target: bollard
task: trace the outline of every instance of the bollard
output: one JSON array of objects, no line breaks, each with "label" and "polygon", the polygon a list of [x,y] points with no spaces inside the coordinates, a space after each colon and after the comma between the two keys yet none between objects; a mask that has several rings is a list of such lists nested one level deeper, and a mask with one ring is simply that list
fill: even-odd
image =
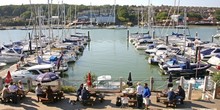
[{"label": "bollard", "polygon": [[120,77],[120,92],[122,92],[122,77]]},{"label": "bollard", "polygon": [[153,30],[152,34],[152,38],[155,39],[155,30]]},{"label": "bollard", "polygon": [[127,31],[127,39],[129,39],[129,28]]},{"label": "bollard", "polygon": [[217,83],[214,83],[214,89],[213,87],[214,90],[212,96],[213,96],[212,99],[215,99],[216,97],[217,85]]},{"label": "bollard", "polygon": [[61,80],[58,80],[58,90],[61,91]]},{"label": "bollard", "polygon": [[214,40],[214,35],[212,35],[211,41],[213,44]]},{"label": "bollard", "polygon": [[169,41],[168,38],[168,34],[166,37],[166,45],[168,46]]},{"label": "bollard", "polygon": [[1,76],[0,78],[0,90],[4,89],[3,88],[3,80]]},{"label": "bollard", "polygon": [[31,91],[32,87],[32,79],[30,78],[28,78],[27,83],[28,91]]},{"label": "bollard", "polygon": [[188,100],[191,100],[192,90],[192,83],[187,84],[189,85],[188,88],[188,92],[187,94],[188,98],[187,96]]},{"label": "bollard", "polygon": [[153,85],[154,81],[153,77],[150,77],[150,90],[153,91]]},{"label": "bollard", "polygon": [[206,89],[208,82],[208,76],[205,76],[204,80],[204,84],[202,85],[204,85],[203,89],[203,93],[207,92],[206,91]]},{"label": "bollard", "polygon": [[182,75],[180,78],[180,85],[183,89],[184,87],[184,77]]},{"label": "bollard", "polygon": [[91,40],[90,35],[90,31],[88,31],[88,40],[90,41]]}]

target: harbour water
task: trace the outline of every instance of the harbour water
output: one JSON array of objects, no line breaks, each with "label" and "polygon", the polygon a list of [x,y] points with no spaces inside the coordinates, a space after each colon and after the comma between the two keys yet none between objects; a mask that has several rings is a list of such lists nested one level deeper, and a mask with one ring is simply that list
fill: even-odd
[{"label": "harbour water", "polygon": [[[159,68],[156,66],[149,65],[147,61],[145,53],[142,51],[137,51],[132,44],[127,41],[127,30],[125,29],[118,30],[110,29],[104,29],[82,30],[78,29],[77,32],[83,32],[87,34],[88,31],[90,31],[91,41],[86,47],[82,55],[74,64],[70,64],[67,73],[69,77],[65,79],[70,81],[79,80],[83,80],[83,77],[90,71],[98,76],[103,75],[109,74],[115,79],[120,77],[127,78],[129,72],[132,72],[132,80],[142,80],[149,79],[151,76],[161,80],[163,77],[160,73]],[[1,39],[0,43],[20,40],[24,39],[28,39],[28,32],[31,32],[31,30],[25,31],[27,30],[0,30],[0,39]],[[190,27],[190,32],[192,36],[194,36],[197,31],[199,36],[203,41],[211,41],[211,36],[216,34],[217,28],[215,27],[194,27]],[[176,30],[171,30],[167,31],[166,29],[158,28],[154,30],[156,31],[156,36],[171,34],[171,32]],[[147,32],[147,29],[129,28],[130,33],[145,31],[143,32]],[[61,36],[63,30],[54,30],[54,36]],[[74,29],[70,29],[69,32],[74,33]],[[45,32],[46,36],[49,32]]]}]

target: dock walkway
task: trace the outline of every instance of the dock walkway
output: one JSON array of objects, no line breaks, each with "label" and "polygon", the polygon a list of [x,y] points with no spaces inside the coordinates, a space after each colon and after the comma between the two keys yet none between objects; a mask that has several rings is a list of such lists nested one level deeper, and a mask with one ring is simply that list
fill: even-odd
[{"label": "dock walkway", "polygon": [[[83,106],[81,103],[77,102],[73,104],[70,104],[69,101],[72,100],[76,100],[76,96],[69,94],[65,94],[65,99],[58,102],[53,103],[49,104],[42,104],[41,102],[37,102],[36,97],[34,93],[28,93],[27,97],[22,100],[17,104],[13,104],[9,103],[5,104],[0,104],[0,108],[6,110],[44,110],[48,109],[57,110],[74,110],[79,109],[79,110],[83,109],[90,110],[104,109],[109,110],[121,110],[122,108],[116,106],[116,97],[120,95],[117,93],[110,93],[106,94],[106,95],[103,102],[102,103],[98,102],[96,102],[95,101],[94,106]],[[183,105],[177,105],[177,108],[172,108],[170,107],[166,108],[164,104],[156,102],[156,95],[153,93],[150,99],[152,103],[150,107],[149,106],[150,110],[169,110],[173,109],[184,110],[199,110],[203,109],[210,110],[219,110],[220,108],[220,106],[218,105],[220,102],[220,100],[218,99],[207,101],[197,99],[191,100],[185,100]],[[127,107],[122,109],[129,109],[127,110],[134,109],[138,110],[138,109],[131,107]]]}]

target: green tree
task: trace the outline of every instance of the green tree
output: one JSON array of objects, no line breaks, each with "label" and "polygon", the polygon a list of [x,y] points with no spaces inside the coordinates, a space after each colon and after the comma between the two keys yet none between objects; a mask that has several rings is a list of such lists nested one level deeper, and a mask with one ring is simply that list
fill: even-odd
[{"label": "green tree", "polygon": [[215,17],[219,22],[220,20],[220,9],[219,9],[215,11]]},{"label": "green tree", "polygon": [[166,12],[159,12],[155,15],[157,16],[155,17],[157,21],[161,21],[167,19],[168,15],[168,13]]},{"label": "green tree", "polygon": [[117,11],[117,16],[119,21],[124,22],[128,22],[129,20],[129,14],[126,6],[121,6],[123,7],[119,7]]},{"label": "green tree", "polygon": [[21,18],[25,20],[30,18],[31,16],[31,11],[26,11],[20,15]]},{"label": "green tree", "polygon": [[203,19],[202,18],[201,14],[193,12],[189,12],[188,14],[187,12],[187,16],[190,18],[197,18],[199,20]]},{"label": "green tree", "polygon": [[220,73],[218,72],[216,73],[214,73],[212,77],[213,81],[214,81],[219,84],[220,84]]}]

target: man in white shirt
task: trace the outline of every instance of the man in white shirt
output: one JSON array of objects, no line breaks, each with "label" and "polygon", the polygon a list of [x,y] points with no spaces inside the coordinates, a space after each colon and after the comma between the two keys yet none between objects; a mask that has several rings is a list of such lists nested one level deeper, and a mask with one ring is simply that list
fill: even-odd
[{"label": "man in white shirt", "polygon": [[142,87],[140,81],[139,83],[138,81],[137,86],[138,84],[136,92],[137,96],[137,106],[140,110],[142,108],[143,100],[143,96],[142,96],[144,88],[143,90],[143,85]]}]

